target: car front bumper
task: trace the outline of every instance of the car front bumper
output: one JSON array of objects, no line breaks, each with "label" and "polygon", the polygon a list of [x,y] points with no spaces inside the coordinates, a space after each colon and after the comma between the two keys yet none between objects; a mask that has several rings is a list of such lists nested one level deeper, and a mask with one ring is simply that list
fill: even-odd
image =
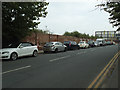
[{"label": "car front bumper", "polygon": [[4,54],[0,54],[0,59],[10,59],[10,55],[6,53]]}]

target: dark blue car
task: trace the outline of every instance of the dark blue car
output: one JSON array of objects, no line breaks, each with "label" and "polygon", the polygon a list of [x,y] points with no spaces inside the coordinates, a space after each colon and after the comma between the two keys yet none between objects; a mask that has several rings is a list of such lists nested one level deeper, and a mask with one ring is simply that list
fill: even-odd
[{"label": "dark blue car", "polygon": [[80,49],[79,45],[74,41],[64,41],[64,45],[68,46],[67,47],[67,50],[73,50]]}]

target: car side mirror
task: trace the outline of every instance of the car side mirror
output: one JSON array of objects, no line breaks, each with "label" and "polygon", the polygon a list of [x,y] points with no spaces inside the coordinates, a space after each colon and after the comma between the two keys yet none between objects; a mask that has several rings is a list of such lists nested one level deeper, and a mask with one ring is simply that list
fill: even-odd
[{"label": "car side mirror", "polygon": [[18,47],[21,48],[23,48],[23,46]]}]

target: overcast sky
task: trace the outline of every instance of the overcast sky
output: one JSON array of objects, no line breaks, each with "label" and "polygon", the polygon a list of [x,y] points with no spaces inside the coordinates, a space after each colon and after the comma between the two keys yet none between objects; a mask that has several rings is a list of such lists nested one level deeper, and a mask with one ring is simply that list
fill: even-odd
[{"label": "overcast sky", "polygon": [[69,31],[70,32],[75,31],[79,31],[80,33],[84,33],[92,35],[96,34],[95,33],[95,31],[113,31],[117,29],[115,27],[114,29],[110,23],[109,25],[109,19],[108,21],[109,15],[108,13],[104,11],[100,11],[100,9],[96,9],[96,7],[94,7],[102,1],[96,0],[81,0],[77,1],[77,0],[66,1],[61,0],[61,2],[58,2],[58,0],[52,1],[54,0],[50,1],[48,7],[47,12],[48,10],[48,14],[46,18],[41,18],[40,22],[41,22],[38,26],[39,29],[41,29],[45,30],[46,28],[45,26],[47,26],[48,31],[49,29],[53,34],[57,34],[61,35],[64,34],[65,31]]}]

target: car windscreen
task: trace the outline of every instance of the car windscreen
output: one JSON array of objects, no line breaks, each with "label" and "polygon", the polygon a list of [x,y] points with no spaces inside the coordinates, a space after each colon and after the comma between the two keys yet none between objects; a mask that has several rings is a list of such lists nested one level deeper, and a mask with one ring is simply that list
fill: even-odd
[{"label": "car windscreen", "polygon": [[80,44],[83,44],[85,42],[80,42]]},{"label": "car windscreen", "polygon": [[98,40],[98,42],[103,42],[100,40]]},{"label": "car windscreen", "polygon": [[44,45],[46,46],[50,46],[54,44],[53,42],[49,42]]},{"label": "car windscreen", "polygon": [[99,41],[95,41],[95,43],[99,43]]},{"label": "car windscreen", "polygon": [[93,41],[88,41],[89,44],[93,43],[91,42]]},{"label": "car windscreen", "polygon": [[107,41],[107,43],[112,43],[109,41]]}]

